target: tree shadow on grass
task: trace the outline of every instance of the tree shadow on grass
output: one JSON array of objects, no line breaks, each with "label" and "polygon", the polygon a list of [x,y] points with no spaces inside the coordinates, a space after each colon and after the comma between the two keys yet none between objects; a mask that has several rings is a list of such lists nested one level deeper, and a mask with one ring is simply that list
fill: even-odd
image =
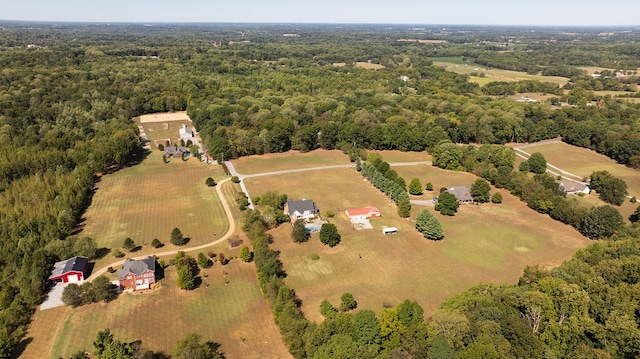
[{"label": "tree shadow on grass", "polygon": [[19,342],[15,348],[14,353],[13,353],[15,358],[17,358],[21,356],[26,349],[29,344],[33,341],[33,337],[29,337],[24,339]]},{"label": "tree shadow on grass", "polygon": [[109,248],[103,247],[96,250],[95,259],[99,259],[104,257],[110,253],[111,251],[111,249]]}]

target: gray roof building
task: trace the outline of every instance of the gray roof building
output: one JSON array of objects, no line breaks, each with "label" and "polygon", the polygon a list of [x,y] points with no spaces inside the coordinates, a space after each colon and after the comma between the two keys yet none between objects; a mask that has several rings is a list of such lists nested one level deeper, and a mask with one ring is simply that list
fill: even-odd
[{"label": "gray roof building", "polygon": [[298,219],[307,219],[314,218],[319,211],[314,201],[304,199],[299,201],[287,200],[284,207],[284,212],[294,221]]},{"label": "gray roof building", "polygon": [[143,274],[147,271],[155,272],[155,257],[149,256],[141,260],[127,259],[124,264],[123,269],[119,273],[118,280],[124,280],[128,273],[132,273],[137,276],[141,276]]},{"label": "gray roof building", "polygon": [[468,187],[464,186],[457,186],[450,188],[446,191],[454,195],[458,201],[458,202],[463,203],[472,203],[473,199],[470,193],[470,189]]}]

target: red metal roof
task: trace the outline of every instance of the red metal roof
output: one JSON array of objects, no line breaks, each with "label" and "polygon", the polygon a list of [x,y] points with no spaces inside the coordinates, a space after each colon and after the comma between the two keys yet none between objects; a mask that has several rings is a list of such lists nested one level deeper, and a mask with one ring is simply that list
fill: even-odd
[{"label": "red metal roof", "polygon": [[378,208],[377,207],[369,206],[361,208],[351,209],[346,210],[346,212],[348,216],[369,215],[373,213],[381,214]]}]

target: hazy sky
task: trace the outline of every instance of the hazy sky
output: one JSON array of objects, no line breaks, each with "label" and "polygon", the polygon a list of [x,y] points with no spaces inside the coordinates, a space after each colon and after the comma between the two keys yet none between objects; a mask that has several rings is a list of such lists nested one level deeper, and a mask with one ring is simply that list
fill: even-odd
[{"label": "hazy sky", "polygon": [[640,25],[640,0],[603,1],[599,0],[440,0],[319,0],[313,1],[299,0],[138,0],[0,0],[0,20],[74,21],[91,22],[271,22],[328,23],[367,23],[456,24],[537,25],[568,25],[572,26],[591,25]]}]

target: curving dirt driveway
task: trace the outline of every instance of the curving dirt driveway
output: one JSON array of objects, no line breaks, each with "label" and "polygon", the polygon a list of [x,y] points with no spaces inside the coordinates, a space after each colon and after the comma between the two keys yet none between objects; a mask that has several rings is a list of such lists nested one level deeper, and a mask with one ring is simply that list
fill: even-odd
[{"label": "curving dirt driveway", "polygon": [[[235,231],[236,227],[236,223],[234,219],[228,203],[225,198],[221,188],[224,183],[230,181],[230,177],[219,182],[216,188],[217,193],[220,198],[230,225],[228,231],[220,238],[209,243],[193,247],[188,247],[167,251],[148,254],[131,258],[134,259],[141,259],[151,255],[159,256],[175,255],[178,251],[190,252],[204,249],[211,246],[218,244],[228,239]],[[247,178],[300,172],[311,171],[335,168],[348,168],[355,167],[355,164],[339,165],[331,165],[308,168],[287,170],[246,175],[239,174],[231,162],[224,162],[233,176],[237,176],[241,179],[240,186],[249,199],[251,208],[253,208],[248,191],[242,180]],[[123,265],[126,259],[124,259],[112,263],[93,272],[87,280],[90,281],[105,273],[109,267],[117,268]],[[406,162],[390,163],[391,166],[424,165],[430,165],[432,161],[419,161],[417,162]]]},{"label": "curving dirt driveway", "polygon": [[[160,256],[174,255],[181,251],[186,252],[190,252],[204,249],[211,246],[218,244],[228,239],[235,231],[236,227],[236,223],[234,219],[230,208],[222,192],[222,185],[231,179],[227,178],[219,182],[216,188],[217,193],[221,200],[225,212],[229,221],[229,229],[222,237],[214,241],[199,246],[182,248],[161,252],[148,254],[141,256],[131,258],[134,259],[142,259],[150,255]],[[96,271],[94,271],[88,279],[90,281],[105,273],[109,267],[119,267],[123,265],[126,259],[114,262]]]}]

